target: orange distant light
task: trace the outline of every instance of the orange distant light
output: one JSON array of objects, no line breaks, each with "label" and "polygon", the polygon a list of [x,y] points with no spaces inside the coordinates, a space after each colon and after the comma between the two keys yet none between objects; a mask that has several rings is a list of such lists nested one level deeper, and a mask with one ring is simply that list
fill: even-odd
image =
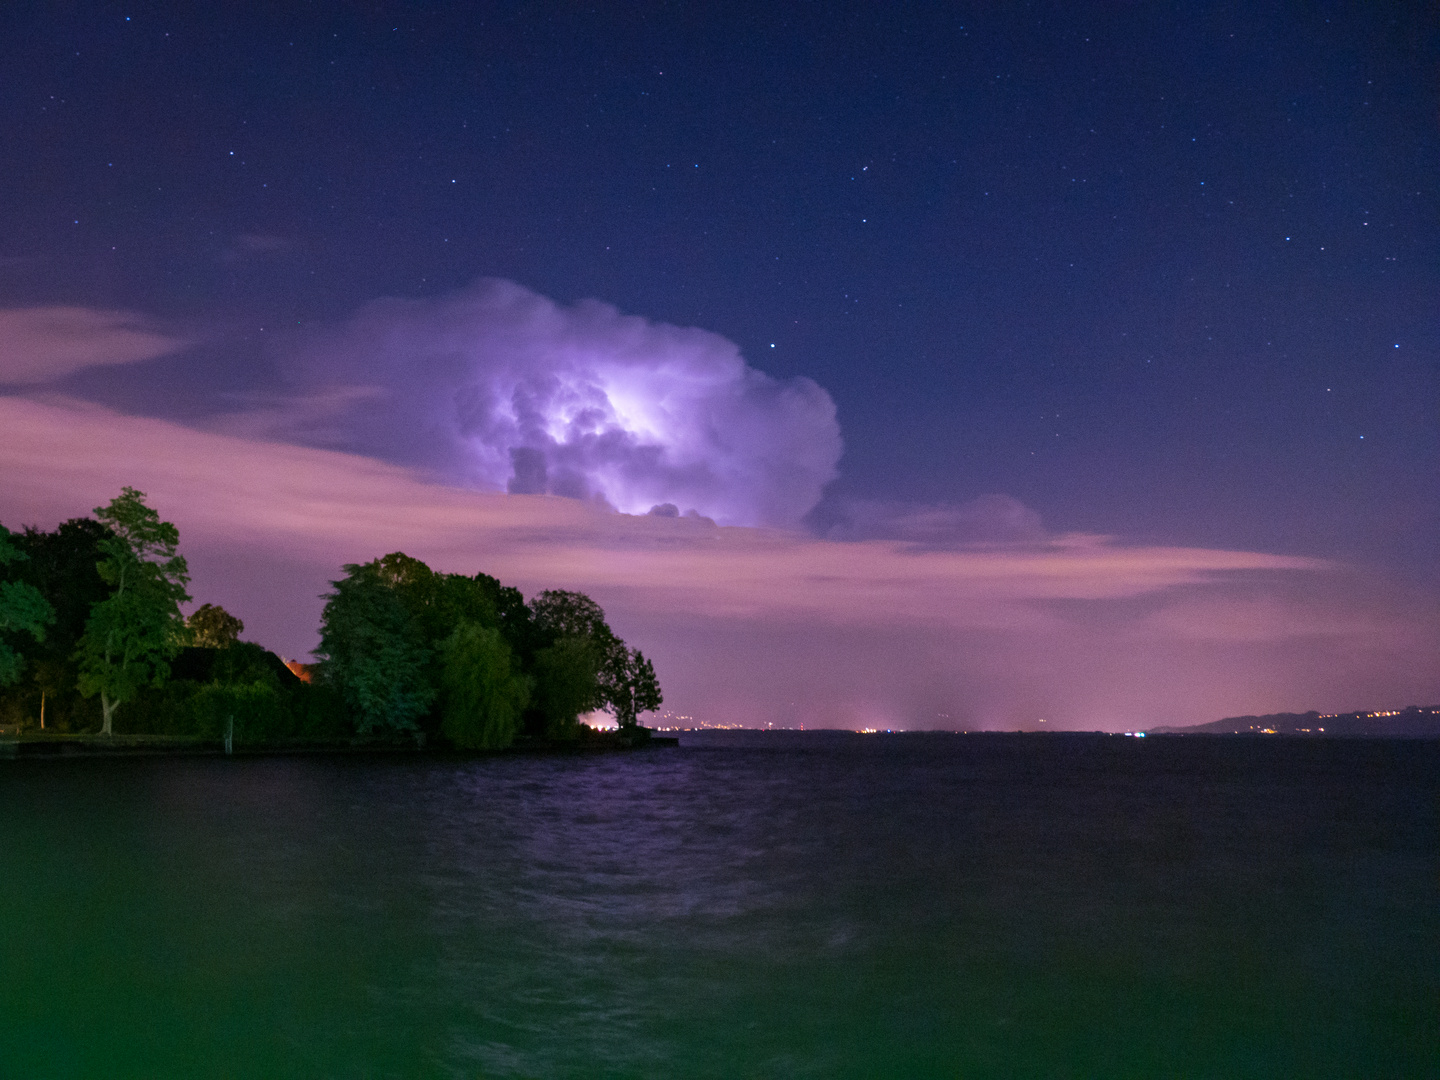
[{"label": "orange distant light", "polygon": [[303,682],[310,683],[313,681],[313,669],[315,665],[306,664],[293,660],[284,660],[285,666],[298,678]]}]

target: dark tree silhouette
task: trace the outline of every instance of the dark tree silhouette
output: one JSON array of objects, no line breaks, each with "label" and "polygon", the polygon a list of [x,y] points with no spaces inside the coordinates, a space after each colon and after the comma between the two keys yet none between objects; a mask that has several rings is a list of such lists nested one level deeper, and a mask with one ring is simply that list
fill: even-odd
[{"label": "dark tree silhouette", "polygon": [[[23,657],[5,641],[4,635],[11,633],[27,633],[38,643],[44,642],[47,626],[55,620],[54,609],[37,588],[25,581],[2,581],[0,585],[0,686],[16,682],[19,678],[23,667]],[[12,563],[26,561],[29,557],[11,542],[11,534],[0,525],[0,570]]]},{"label": "dark tree silhouette", "polygon": [[622,729],[636,727],[639,713],[656,710],[663,702],[663,696],[651,662],[638,650],[626,648],[623,644],[613,653],[601,677],[603,690],[608,705]]}]

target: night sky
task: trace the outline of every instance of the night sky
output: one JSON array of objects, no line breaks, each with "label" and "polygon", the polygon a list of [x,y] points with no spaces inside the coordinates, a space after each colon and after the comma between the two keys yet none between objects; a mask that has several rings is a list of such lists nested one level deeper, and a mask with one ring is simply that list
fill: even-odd
[{"label": "night sky", "polygon": [[[0,11],[0,521],[52,526],[135,482],[180,529],[201,600],[222,597],[262,642],[294,656],[311,646],[325,580],[388,533],[382,516],[350,525],[310,487],[284,487],[274,526],[216,479],[267,471],[371,477],[407,505],[453,504],[456,488],[515,494],[473,498],[487,523],[437,526],[437,567],[498,573],[527,587],[587,587],[627,637],[655,655],[669,704],[710,721],[1118,727],[1208,720],[1228,712],[1366,708],[1440,699],[1440,18],[1431,4],[254,4],[217,10],[148,4],[14,3]],[[699,602],[680,571],[634,564],[631,515],[667,503],[723,525],[727,544],[796,550],[785,588],[726,564],[692,571],[724,580],[734,596]],[[975,560],[1038,560],[1028,581],[1095,572],[1095,561],[1166,567],[1112,587],[960,589],[933,612],[934,583],[1003,578]],[[608,419],[587,436],[556,434],[562,400],[604,381]],[[690,544],[691,519],[633,522],[657,551]],[[923,562],[917,593],[885,589]],[[326,536],[295,524],[308,501]]]}]

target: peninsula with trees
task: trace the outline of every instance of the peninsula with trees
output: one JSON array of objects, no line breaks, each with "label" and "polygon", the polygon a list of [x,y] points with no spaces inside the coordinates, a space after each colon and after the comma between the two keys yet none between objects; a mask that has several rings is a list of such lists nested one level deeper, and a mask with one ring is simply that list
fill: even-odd
[{"label": "peninsula with trees", "polygon": [[[210,602],[183,617],[190,579],[177,528],[146,505],[144,493],[128,487],[91,517],[67,520],[52,532],[0,529],[0,728],[21,751],[59,750],[78,739],[88,749],[125,746],[259,750],[311,748],[425,747],[472,751],[524,748],[619,748],[646,745],[650,739],[638,716],[661,706],[663,696],[651,661],[612,632],[599,605],[584,593],[547,589],[531,599],[487,574],[442,573],[400,552],[344,568],[326,597],[315,664],[288,663],[256,643],[240,640],[243,622]],[[617,729],[601,733],[580,720],[601,709],[613,715]]]},{"label": "peninsula with trees", "polygon": [[1403,708],[1324,713],[1317,711],[1239,716],[1187,727],[1164,726],[1145,729],[1147,735],[1277,735],[1327,738],[1440,738],[1440,705],[1422,706],[1410,705]]}]

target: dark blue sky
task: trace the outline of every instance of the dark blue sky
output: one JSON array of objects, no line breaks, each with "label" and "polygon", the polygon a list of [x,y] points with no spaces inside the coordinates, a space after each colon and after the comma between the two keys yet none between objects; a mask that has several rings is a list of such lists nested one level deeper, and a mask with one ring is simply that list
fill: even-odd
[{"label": "dark blue sky", "polygon": [[1435,187],[1440,22],[1432,5],[912,4],[623,5],[521,4],[254,4],[241,7],[10,3],[1,14],[0,306],[65,303],[143,311],[204,341],[184,355],[71,376],[63,389],[140,413],[195,419],[275,380],[266,335],[299,324],[339,320],[376,296],[437,297],[484,275],[508,278],[565,303],[592,296],[651,319],[703,327],[736,341],[751,364],[777,376],[810,375],[835,398],[846,449],[831,496],[950,504],[1004,492],[1039,512],[1051,530],[1104,532],[1135,541],[1238,546],[1351,559],[1433,587],[1440,554],[1440,376],[1440,207]]}]

